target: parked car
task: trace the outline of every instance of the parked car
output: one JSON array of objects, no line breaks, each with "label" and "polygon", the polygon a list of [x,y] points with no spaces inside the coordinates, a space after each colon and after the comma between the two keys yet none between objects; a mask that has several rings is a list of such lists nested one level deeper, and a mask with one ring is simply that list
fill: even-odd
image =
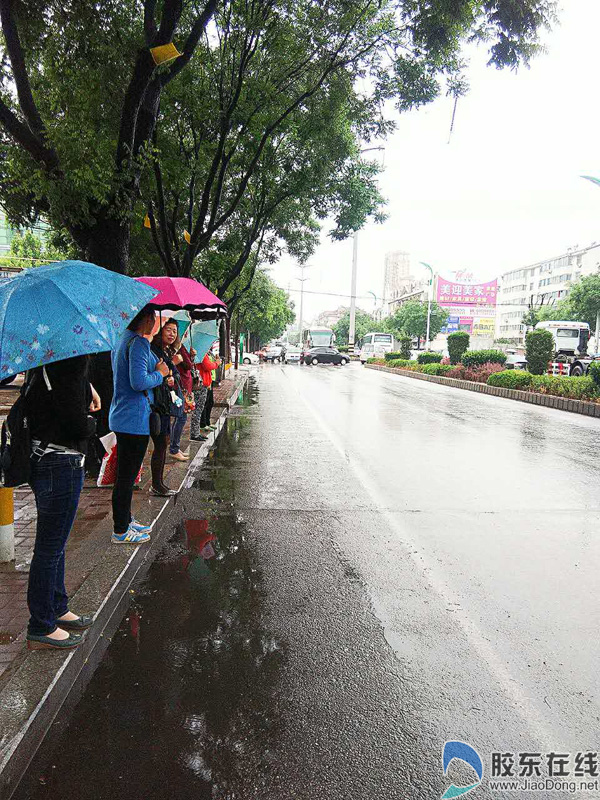
[{"label": "parked car", "polygon": [[244,352],[242,359],[242,363],[246,365],[250,365],[259,364],[260,360],[259,356],[253,353],[249,352]]},{"label": "parked car", "polygon": [[286,352],[284,358],[285,363],[300,363],[302,353],[300,348],[293,347],[289,347]]},{"label": "parked car", "polygon": [[527,370],[527,360],[525,355],[518,354],[515,350],[507,350],[507,359],[505,363],[505,369],[514,369]]},{"label": "parked car", "polygon": [[281,362],[282,358],[282,348],[278,346],[269,346],[265,351],[264,360],[274,362]]},{"label": "parked car", "polygon": [[345,365],[349,363],[349,356],[332,347],[315,347],[303,352],[302,357],[303,363],[307,365],[316,365],[320,363],[340,365]]}]

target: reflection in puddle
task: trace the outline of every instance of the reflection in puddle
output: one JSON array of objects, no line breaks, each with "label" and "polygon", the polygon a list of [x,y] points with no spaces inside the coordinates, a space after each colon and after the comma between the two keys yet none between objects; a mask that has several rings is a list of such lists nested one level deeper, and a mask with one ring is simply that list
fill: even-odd
[{"label": "reflection in puddle", "polygon": [[244,534],[242,519],[229,509],[236,488],[221,460],[233,460],[247,429],[240,416],[229,423],[193,488],[186,495],[189,517],[178,524],[175,533],[152,566],[148,578],[135,587],[129,611],[60,740],[32,798],[96,800],[117,794],[126,800],[163,800],[167,797],[220,798],[241,797],[240,789],[251,776],[255,782],[267,768],[269,751],[280,726],[273,691],[286,656],[284,644],[272,636],[264,625],[262,578]]}]

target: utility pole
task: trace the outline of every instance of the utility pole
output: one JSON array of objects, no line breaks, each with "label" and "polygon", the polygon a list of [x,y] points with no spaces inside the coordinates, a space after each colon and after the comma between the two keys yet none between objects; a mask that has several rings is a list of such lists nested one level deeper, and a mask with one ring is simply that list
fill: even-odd
[{"label": "utility pole", "polygon": [[428,284],[428,301],[427,320],[426,335],[425,350],[429,350],[430,331],[431,309],[432,298],[433,280],[434,276],[433,269],[430,265],[424,262],[419,262],[430,271],[430,278]]},{"label": "utility pole", "polygon": [[301,282],[300,310],[299,313],[299,343],[301,347],[303,344],[302,338],[303,322],[303,305],[304,283],[308,278],[304,277],[304,271],[308,265],[303,264],[299,266],[302,271],[302,278],[295,278]]},{"label": "utility pole", "polygon": [[[349,354],[354,354],[355,336],[356,298],[357,275],[358,257],[358,231],[355,231],[353,237],[353,256],[352,269],[351,288],[350,309],[349,332]],[[382,145],[375,147],[365,148],[360,151],[360,154],[371,151],[386,151]]]},{"label": "utility pole", "polygon": [[351,288],[350,309],[349,332],[349,346],[348,351],[351,356],[354,352],[355,338],[356,298],[357,276],[358,248],[358,232],[355,230],[353,237],[353,256],[352,269]]}]

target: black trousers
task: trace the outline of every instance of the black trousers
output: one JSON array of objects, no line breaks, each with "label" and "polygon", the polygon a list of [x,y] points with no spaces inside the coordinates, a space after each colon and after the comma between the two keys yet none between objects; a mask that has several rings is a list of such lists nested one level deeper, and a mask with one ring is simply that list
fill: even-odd
[{"label": "black trousers", "polygon": [[122,534],[126,532],[131,520],[131,507],[134,483],[143,461],[149,442],[149,436],[117,432],[117,475],[112,494],[113,522],[115,533]]},{"label": "black trousers", "polygon": [[201,427],[205,427],[210,425],[211,413],[214,403],[213,390],[211,386],[208,390],[204,407],[201,418]]}]

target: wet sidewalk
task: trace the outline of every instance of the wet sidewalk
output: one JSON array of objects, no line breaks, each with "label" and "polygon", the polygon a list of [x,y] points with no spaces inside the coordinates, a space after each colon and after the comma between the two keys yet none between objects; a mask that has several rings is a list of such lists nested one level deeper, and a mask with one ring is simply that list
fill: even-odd
[{"label": "wet sidewalk", "polygon": [[[15,489],[15,565],[0,565],[0,797],[13,782],[12,770],[5,769],[19,743],[11,739],[20,737],[20,727],[27,722],[27,713],[38,712],[46,697],[43,690],[52,689],[65,664],[76,659],[72,655],[51,652],[31,653],[25,649],[25,637],[28,614],[26,599],[29,566],[35,537],[36,515],[34,496],[28,488]],[[124,589],[121,585],[130,580],[144,562],[151,562],[159,545],[159,530],[178,498],[160,498],[149,495],[150,477],[149,461],[152,450],[151,444],[145,461],[139,490],[134,492],[134,514],[140,521],[156,523],[151,544],[139,547],[112,545],[111,488],[98,488],[94,482],[86,479],[75,524],[68,543],[66,584],[73,612],[96,612],[96,629],[99,617],[104,614],[104,624],[117,615]],[[189,424],[182,439],[182,450],[189,450],[189,461],[183,463],[167,458],[165,481],[168,486],[178,489],[184,486],[188,475],[198,469],[216,439],[229,408],[235,403],[247,379],[247,372],[239,370],[214,389],[214,405],[211,421],[219,427],[206,443],[189,442]],[[85,664],[95,644],[88,634],[87,653],[76,673]],[[29,686],[28,681],[39,668],[38,687]],[[59,695],[69,690],[66,680]],[[36,666],[29,666],[32,656],[36,656]],[[53,702],[59,706],[61,701],[58,696]]]}]

